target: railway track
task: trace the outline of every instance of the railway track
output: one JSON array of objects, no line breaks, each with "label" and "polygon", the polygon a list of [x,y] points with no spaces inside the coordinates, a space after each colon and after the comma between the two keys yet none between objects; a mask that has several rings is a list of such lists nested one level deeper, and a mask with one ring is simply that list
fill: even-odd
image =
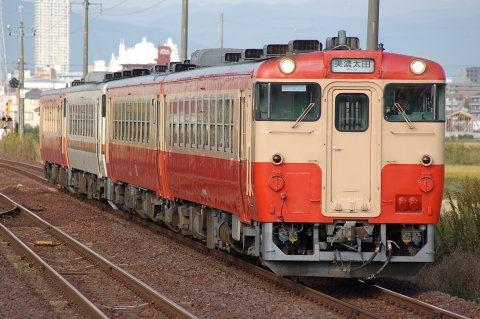
[{"label": "railway track", "polygon": [[[376,286],[368,286],[369,291],[367,295],[375,297],[375,307],[370,310],[361,303],[357,304],[340,300],[318,291],[285,278],[279,277],[264,269],[230,255],[214,250],[210,250],[202,244],[196,242],[153,224],[139,218],[135,218],[122,212],[109,210],[107,214],[112,214],[116,218],[137,224],[164,237],[191,248],[205,255],[216,259],[228,265],[240,269],[248,274],[273,284],[282,290],[286,290],[293,294],[299,295],[319,305],[333,313],[341,317],[370,318],[383,318],[388,317],[384,313],[395,313],[396,317],[423,318],[467,318],[449,311],[436,307]],[[40,168],[37,172],[41,172]]]},{"label": "railway track", "polygon": [[168,317],[181,318],[198,318],[188,311],[153,289],[62,231],[37,216],[27,209],[19,205],[2,195],[0,200],[10,213],[18,212],[19,216],[15,218],[15,230],[10,230],[0,223],[0,235],[29,262],[30,267],[38,270],[70,297],[73,302],[87,314],[93,318],[102,318],[117,317],[119,312],[127,318],[144,318],[149,317],[148,313],[164,312]]}]

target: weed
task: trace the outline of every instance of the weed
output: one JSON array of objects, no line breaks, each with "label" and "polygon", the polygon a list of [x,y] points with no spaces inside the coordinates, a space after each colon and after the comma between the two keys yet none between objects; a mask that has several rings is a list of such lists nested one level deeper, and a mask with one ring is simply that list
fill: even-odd
[{"label": "weed", "polygon": [[0,142],[0,147],[2,151],[2,155],[8,158],[21,160],[34,161],[39,161],[40,158],[39,153],[39,137],[38,133],[26,133],[23,139],[20,139],[19,133],[11,133],[6,136],[4,136]]},{"label": "weed", "polygon": [[473,165],[480,166],[480,143],[453,142],[445,142],[445,163],[449,165]]},{"label": "weed", "polygon": [[17,265],[16,272],[17,276],[23,276],[25,273],[25,264],[23,263],[17,263]]}]

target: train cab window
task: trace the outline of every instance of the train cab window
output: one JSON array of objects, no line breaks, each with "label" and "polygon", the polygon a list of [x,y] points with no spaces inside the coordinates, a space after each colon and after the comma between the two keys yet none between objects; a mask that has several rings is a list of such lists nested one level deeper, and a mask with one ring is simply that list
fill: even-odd
[{"label": "train cab window", "polygon": [[367,130],[369,125],[369,98],[364,94],[342,94],[337,94],[335,101],[335,126],[338,131],[347,132],[363,132]]},{"label": "train cab window", "polygon": [[401,122],[405,121],[420,122],[432,122],[445,120],[445,85],[441,84],[390,84],[385,87],[384,96],[384,118],[390,122]]},{"label": "train cab window", "polygon": [[318,84],[314,83],[257,83],[255,89],[256,89],[255,98],[255,120],[259,121],[263,120],[276,121],[296,121],[309,106],[313,102],[313,106],[308,112],[303,119],[303,121],[315,121],[319,119],[320,115],[320,88]]}]

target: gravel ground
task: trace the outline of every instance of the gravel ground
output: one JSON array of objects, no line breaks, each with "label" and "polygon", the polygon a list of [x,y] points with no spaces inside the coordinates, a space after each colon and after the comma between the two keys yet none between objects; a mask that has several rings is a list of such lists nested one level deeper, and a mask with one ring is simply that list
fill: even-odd
[{"label": "gravel ground", "polygon": [[[43,218],[69,233],[74,234],[79,241],[86,243],[94,250],[113,261],[160,292],[201,318],[339,318],[338,314],[332,313],[327,309],[268,283],[261,281],[216,260],[185,247],[175,245],[169,240],[138,226],[104,213],[109,208],[95,203],[96,209],[92,209],[92,202],[83,202],[52,187],[47,187],[13,175],[0,182],[0,191],[36,213]],[[0,276],[4,277],[3,272],[7,267],[0,267]],[[35,318],[50,318],[50,315],[40,315]],[[14,183],[4,183],[6,179]],[[4,310],[0,309],[0,318]],[[3,222],[8,226],[8,219]]]},{"label": "gravel ground", "polygon": [[27,266],[22,260],[18,260],[18,254],[11,248],[2,243],[0,250],[0,317],[5,319],[9,318],[13,319],[22,318],[82,318],[75,308],[68,304],[68,301],[41,276]]},{"label": "gravel ground", "polygon": [[[5,173],[5,177],[0,182],[0,192],[13,197],[18,202],[28,207],[39,215],[68,232],[76,234],[78,240],[91,244],[91,248],[110,259],[173,300],[177,302],[201,318],[334,318],[339,317],[334,313],[329,313],[326,309],[267,283],[261,281],[211,258],[181,246],[176,246],[169,240],[151,232],[105,213],[109,208],[99,204],[92,210],[92,202],[83,202],[66,194],[52,186],[48,188],[44,186],[13,174]],[[9,316],[4,309],[12,310],[15,306],[6,296],[15,295],[17,300],[33,300],[31,309],[38,308],[35,318],[54,318],[58,308],[53,308],[49,301],[56,299],[35,290],[26,280],[27,276],[19,277],[5,259],[0,258],[0,278],[14,278],[20,283],[14,283],[4,291],[0,284],[0,317],[13,318],[30,317],[29,315]],[[379,281],[383,286],[471,318],[480,318],[480,305],[434,291],[430,291],[414,285],[407,281],[392,279]],[[372,302],[361,298],[357,295],[346,295],[346,300],[353,303]],[[339,289],[343,286],[330,283],[328,287],[335,286]],[[390,314],[388,318],[396,318],[395,314]],[[16,290],[23,286],[24,292]]]}]

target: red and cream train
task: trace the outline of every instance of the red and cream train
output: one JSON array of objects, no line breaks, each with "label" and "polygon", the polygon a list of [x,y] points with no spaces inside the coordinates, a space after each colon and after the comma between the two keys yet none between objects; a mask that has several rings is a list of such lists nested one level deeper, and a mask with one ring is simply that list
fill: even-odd
[{"label": "red and cream train", "polygon": [[41,95],[41,154],[47,179],[73,192],[109,202],[112,206],[167,225],[172,230],[204,241],[208,247],[256,256],[277,274],[283,276],[364,277],[413,275],[425,264],[434,260],[434,225],[438,222],[443,190],[444,160],[445,75],[440,65],[429,60],[385,52],[381,47],[376,51],[359,50],[358,38],[348,38],[341,31],[338,37],[328,38],[325,50],[319,41],[297,40],[285,45],[267,45],[262,50],[218,49],[195,51],[190,60],[146,70],[111,74],[91,73],[84,81],[63,89],[47,91]]}]

